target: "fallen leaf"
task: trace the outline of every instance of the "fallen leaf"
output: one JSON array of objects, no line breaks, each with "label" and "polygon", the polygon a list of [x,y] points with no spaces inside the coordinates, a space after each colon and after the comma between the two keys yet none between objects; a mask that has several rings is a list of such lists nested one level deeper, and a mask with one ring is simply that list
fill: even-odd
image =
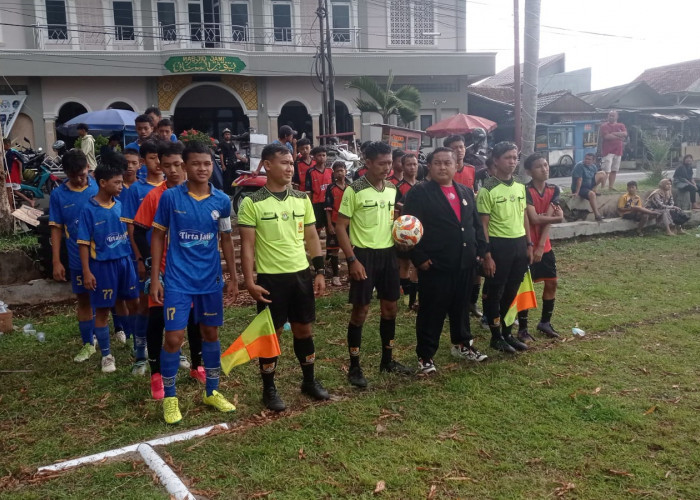
[{"label": "fallen leaf", "polygon": [[385,426],[380,423],[376,425],[376,429],[375,429],[377,434],[384,432],[387,430],[386,426]]},{"label": "fallen leaf", "polygon": [[306,459],[306,455],[303,448],[300,448],[298,452],[298,458],[299,460],[303,460]]},{"label": "fallen leaf", "polygon": [[437,486],[433,484],[433,485],[430,486],[430,489],[427,496],[427,500],[430,500],[434,498],[436,493],[437,487]]},{"label": "fallen leaf", "polygon": [[254,493],[247,498],[254,499],[263,498],[268,496],[274,492],[271,491],[261,491],[263,492],[258,492]]},{"label": "fallen leaf", "polygon": [[601,389],[601,387],[597,387],[593,392],[592,394],[596,394],[600,393]]},{"label": "fallen leaf", "polygon": [[671,471],[670,470],[666,472],[665,477],[666,478],[667,478],[671,475]]},{"label": "fallen leaf", "polygon": [[654,405],[644,412],[644,415],[648,415],[656,411],[658,406]]},{"label": "fallen leaf", "polygon": [[574,483],[568,483],[560,482],[561,486],[560,487],[555,489],[553,494],[557,497],[563,497],[568,492],[574,489],[575,489],[575,487]]},{"label": "fallen leaf", "polygon": [[478,449],[478,454],[484,458],[491,459],[492,457],[489,453],[482,449],[480,449],[479,451]]},{"label": "fallen leaf", "polygon": [[373,492],[375,495],[380,493],[386,489],[386,484],[384,480],[379,480],[376,484],[375,488]]},{"label": "fallen leaf", "polygon": [[610,469],[609,468],[608,473],[618,476],[630,477],[634,477],[634,474],[628,473],[630,472],[625,471]]}]

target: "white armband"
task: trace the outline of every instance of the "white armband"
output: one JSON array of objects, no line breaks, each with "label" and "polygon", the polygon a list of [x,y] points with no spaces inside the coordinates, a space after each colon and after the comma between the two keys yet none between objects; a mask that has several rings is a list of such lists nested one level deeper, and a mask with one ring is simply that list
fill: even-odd
[{"label": "white armband", "polygon": [[229,217],[222,217],[218,219],[219,231],[222,232],[230,232],[232,231],[231,218]]}]

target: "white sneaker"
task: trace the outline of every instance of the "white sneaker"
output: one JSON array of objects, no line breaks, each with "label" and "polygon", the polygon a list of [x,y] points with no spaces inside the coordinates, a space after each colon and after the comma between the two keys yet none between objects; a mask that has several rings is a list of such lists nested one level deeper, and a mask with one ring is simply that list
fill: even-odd
[{"label": "white sneaker", "polygon": [[74,362],[83,362],[89,359],[92,355],[96,353],[96,349],[94,345],[90,344],[84,344],[80,351],[74,358]]},{"label": "white sneaker", "polygon": [[179,368],[180,369],[187,370],[185,369],[190,369],[191,365],[189,361],[185,355],[180,355]]},{"label": "white sneaker", "polygon": [[421,359],[419,358],[418,362],[419,364],[419,368],[422,374],[427,374],[425,375],[431,374],[436,372],[436,368],[432,359],[426,360],[425,362]]},{"label": "white sneaker", "polygon": [[120,330],[115,332],[115,336],[116,340],[120,342],[122,344],[126,344],[126,335],[124,331],[122,330]]},{"label": "white sneaker", "polygon": [[336,277],[333,277],[331,282],[333,286],[342,286],[342,284],[339,277],[338,276],[334,276]]},{"label": "white sneaker", "polygon": [[135,362],[132,366],[131,373],[131,375],[138,376],[142,376],[146,375],[146,361],[144,360],[140,360]]},{"label": "white sneaker", "polygon": [[102,357],[101,364],[101,368],[103,373],[111,373],[116,371],[115,359],[112,354]]},{"label": "white sneaker", "polygon": [[452,356],[470,361],[476,362],[480,362],[486,360],[487,356],[481,353],[476,349],[472,346],[466,346],[462,344],[452,345],[451,351]]}]

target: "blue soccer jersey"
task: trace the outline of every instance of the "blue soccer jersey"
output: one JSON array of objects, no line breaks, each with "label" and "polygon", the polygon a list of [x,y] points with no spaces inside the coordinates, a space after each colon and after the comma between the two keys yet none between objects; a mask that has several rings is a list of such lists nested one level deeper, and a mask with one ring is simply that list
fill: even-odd
[{"label": "blue soccer jersey", "polygon": [[66,237],[66,242],[69,260],[69,269],[78,270],[82,269],[77,241],[80,211],[87,204],[89,199],[97,193],[98,187],[96,183],[92,177],[88,176],[88,183],[85,187],[78,189],[71,188],[67,180],[51,193],[50,202],[49,225],[62,228]]},{"label": "blue soccer jersey", "polygon": [[99,261],[112,260],[130,256],[130,247],[126,224],[121,215],[122,211],[122,204],[114,199],[109,206],[103,206],[92,197],[81,211],[78,231],[77,244],[90,246],[90,258]]},{"label": "blue soccer jersey", "polygon": [[187,182],[179,186],[166,190],[161,197],[152,227],[168,232],[168,248],[166,260],[165,289],[181,293],[196,294],[207,294],[220,290],[223,285],[222,270],[218,244],[218,232],[231,232],[231,202],[227,195],[210,185],[210,194],[204,197],[196,197],[189,192]]},{"label": "blue soccer jersey", "polygon": [[[138,180],[129,187],[127,194],[123,198],[122,216],[127,222],[132,223],[137,211],[147,194],[154,188],[160,185],[163,181],[154,184],[143,180]],[[121,194],[125,194],[123,190]]]}]

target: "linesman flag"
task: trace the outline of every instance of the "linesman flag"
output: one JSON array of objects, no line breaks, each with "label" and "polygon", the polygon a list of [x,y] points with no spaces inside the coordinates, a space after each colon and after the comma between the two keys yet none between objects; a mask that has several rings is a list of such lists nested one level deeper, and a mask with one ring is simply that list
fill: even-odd
[{"label": "linesman flag", "polygon": [[270,358],[279,356],[281,353],[280,347],[269,308],[266,307],[263,311],[258,314],[250,324],[225,352],[221,355],[221,367],[224,373],[228,375],[232,368],[259,357]]},{"label": "linesman flag", "polygon": [[528,269],[518,290],[518,292],[508,311],[503,319],[505,325],[509,326],[513,324],[519,311],[521,311],[533,308],[537,308],[537,302],[530,270]]}]

